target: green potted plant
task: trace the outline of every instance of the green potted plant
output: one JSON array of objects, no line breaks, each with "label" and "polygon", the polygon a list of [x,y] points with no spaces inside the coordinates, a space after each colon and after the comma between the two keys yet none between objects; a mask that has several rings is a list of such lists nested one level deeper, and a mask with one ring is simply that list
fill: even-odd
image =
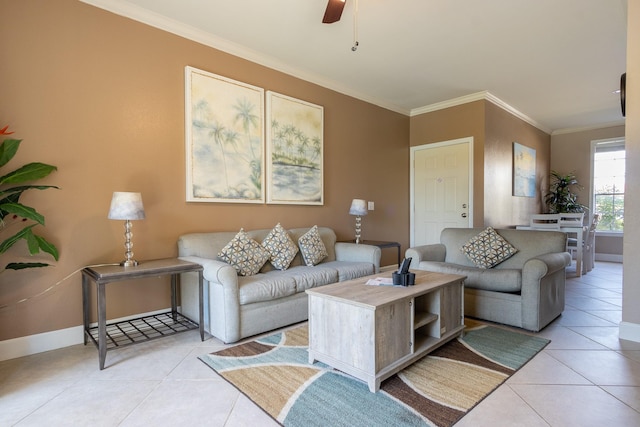
[{"label": "green potted plant", "polygon": [[[59,187],[48,185],[31,185],[25,183],[44,178],[58,168],[44,163],[32,162],[8,173],[4,171],[0,172],[0,237],[0,256],[6,253],[8,249],[22,239],[26,240],[30,255],[35,255],[42,251],[49,254],[57,261],[59,256],[57,248],[44,238],[34,233],[33,229],[38,225],[44,225],[45,217],[33,208],[20,203],[20,198],[24,191],[33,189],[42,190]],[[0,168],[4,167],[17,153],[21,140],[13,139],[5,139],[0,145]],[[5,266],[0,265],[0,273],[8,269],[15,270],[46,266],[50,264],[43,262],[9,262]],[[8,131],[8,125],[0,129],[0,135],[9,135],[13,133]],[[20,228],[17,232],[10,234],[14,228]],[[10,237],[3,237],[8,233]]]},{"label": "green potted plant", "polygon": [[567,213],[584,212],[587,207],[577,202],[577,194],[572,192],[572,188],[582,189],[576,177],[574,172],[563,174],[552,170],[551,175],[550,191],[545,196],[545,201],[550,213]]}]

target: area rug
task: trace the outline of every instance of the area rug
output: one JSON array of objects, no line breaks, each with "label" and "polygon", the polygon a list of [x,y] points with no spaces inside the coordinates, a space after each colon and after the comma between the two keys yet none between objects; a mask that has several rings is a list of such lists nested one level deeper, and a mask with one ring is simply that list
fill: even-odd
[{"label": "area rug", "polygon": [[465,329],[464,336],[453,340],[383,382],[378,393],[371,393],[365,383],[321,363],[308,364],[308,330],[306,322],[302,326],[199,357],[200,359],[259,406],[275,420],[286,427],[333,426],[431,426],[446,427],[454,424],[547,345],[549,340],[492,326],[480,325]]}]

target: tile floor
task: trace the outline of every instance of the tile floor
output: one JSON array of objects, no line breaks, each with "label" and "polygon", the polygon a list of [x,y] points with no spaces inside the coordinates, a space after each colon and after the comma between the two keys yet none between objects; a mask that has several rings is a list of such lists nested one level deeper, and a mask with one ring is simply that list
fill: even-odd
[{"label": "tile floor", "polygon": [[[196,330],[107,353],[106,370],[98,370],[97,349],[92,345],[79,345],[26,357],[0,362],[0,426],[276,426],[275,422],[197,359],[198,355],[219,350],[225,346],[215,339],[200,341]],[[618,324],[621,319],[622,264],[598,263],[595,269],[581,278],[567,277],[567,305],[565,313],[539,334],[553,340],[543,351],[457,423],[455,427],[480,426],[607,426],[611,427],[640,426],[640,344],[618,339]]]}]

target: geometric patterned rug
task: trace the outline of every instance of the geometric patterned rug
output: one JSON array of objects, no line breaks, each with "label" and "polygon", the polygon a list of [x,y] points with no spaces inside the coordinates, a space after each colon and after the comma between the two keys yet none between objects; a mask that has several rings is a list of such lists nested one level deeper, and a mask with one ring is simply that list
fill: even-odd
[{"label": "geometric patterned rug", "polygon": [[551,341],[518,332],[480,324],[465,330],[464,336],[451,341],[384,381],[377,393],[371,393],[365,383],[319,362],[308,364],[308,330],[305,322],[299,327],[281,332],[200,357],[200,359],[255,403],[280,424],[288,427],[333,426],[428,426],[449,427],[455,423],[545,347]]}]

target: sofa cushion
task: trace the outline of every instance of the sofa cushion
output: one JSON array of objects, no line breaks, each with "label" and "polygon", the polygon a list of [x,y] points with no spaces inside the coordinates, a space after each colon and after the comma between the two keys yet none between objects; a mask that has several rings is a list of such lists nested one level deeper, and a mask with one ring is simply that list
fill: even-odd
[{"label": "sofa cushion", "polygon": [[239,304],[242,305],[266,301],[270,301],[292,295],[296,293],[296,285],[294,277],[282,274],[279,270],[273,270],[272,272],[243,277],[238,277]]},{"label": "sofa cushion", "polygon": [[317,225],[314,225],[310,230],[301,236],[298,241],[302,255],[307,266],[313,266],[319,263],[328,256],[326,248],[319,234]]},{"label": "sofa cushion", "polygon": [[461,249],[476,266],[483,269],[491,268],[499,264],[519,251],[503,238],[491,227],[487,228],[469,240]]},{"label": "sofa cushion", "polygon": [[269,260],[276,269],[285,270],[288,268],[298,251],[298,248],[290,237],[287,231],[278,223],[273,229],[265,238],[261,244],[268,250],[270,256]]},{"label": "sofa cushion", "polygon": [[258,273],[260,269],[266,262],[270,256],[269,252],[261,245],[251,238],[241,229],[229,243],[218,254],[219,258],[233,266],[241,276],[249,276]]},{"label": "sofa cushion", "polygon": [[309,267],[310,266],[298,266],[281,273],[284,276],[292,277],[296,283],[296,292],[303,292],[307,289],[319,286],[323,286],[329,284],[334,283],[338,281],[338,272],[333,268],[328,267],[323,264],[322,265]]},{"label": "sofa cushion", "polygon": [[522,274],[520,269],[483,269],[444,262],[428,261],[421,261],[417,267],[419,269],[442,273],[455,274],[466,276],[464,284],[465,288],[473,288],[501,292],[520,292],[522,287]]},{"label": "sofa cushion", "polygon": [[330,267],[336,270],[338,274],[338,281],[343,281],[350,280],[365,276],[372,275],[376,272],[373,263],[345,261],[332,261],[321,264],[323,266]]}]

